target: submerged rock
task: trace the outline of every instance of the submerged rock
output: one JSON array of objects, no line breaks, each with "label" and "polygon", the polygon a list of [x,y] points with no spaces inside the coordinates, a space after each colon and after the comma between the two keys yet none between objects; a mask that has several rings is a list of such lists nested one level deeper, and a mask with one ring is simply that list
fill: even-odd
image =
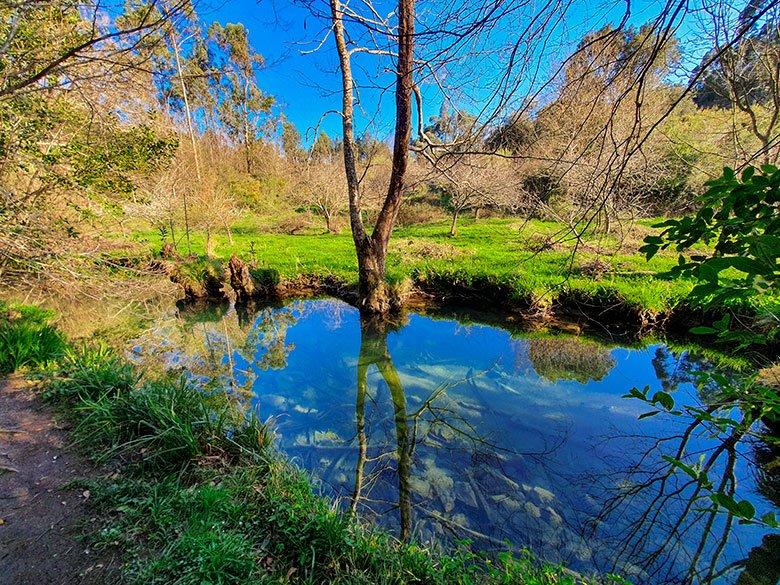
[{"label": "submerged rock", "polygon": [[549,503],[555,500],[555,495],[550,491],[539,486],[535,486],[533,489],[537,496],[539,500],[543,503]]},{"label": "submerged rock", "polygon": [[551,507],[547,506],[546,511],[548,512],[550,525],[554,527],[558,527],[562,525],[563,521],[562,517]]},{"label": "submerged rock", "polygon": [[457,482],[455,485],[456,498],[460,501],[468,506],[475,508],[478,507],[477,499],[473,489],[467,482]]},{"label": "submerged rock", "polygon": [[536,518],[541,518],[541,510],[534,504],[530,502],[526,502],[524,505],[524,509],[529,516]]}]

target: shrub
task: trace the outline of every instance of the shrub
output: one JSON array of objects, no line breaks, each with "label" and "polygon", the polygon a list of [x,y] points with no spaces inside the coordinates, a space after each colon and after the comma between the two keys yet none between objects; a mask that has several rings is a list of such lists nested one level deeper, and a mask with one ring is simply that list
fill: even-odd
[{"label": "shrub", "polygon": [[274,230],[276,232],[291,235],[296,235],[306,231],[312,228],[314,222],[313,222],[310,214],[300,214],[298,213],[281,221],[277,224]]},{"label": "shrub", "polygon": [[401,227],[406,227],[414,225],[431,223],[445,219],[447,216],[440,207],[435,206],[428,203],[410,203],[401,206],[397,218],[397,225]]}]

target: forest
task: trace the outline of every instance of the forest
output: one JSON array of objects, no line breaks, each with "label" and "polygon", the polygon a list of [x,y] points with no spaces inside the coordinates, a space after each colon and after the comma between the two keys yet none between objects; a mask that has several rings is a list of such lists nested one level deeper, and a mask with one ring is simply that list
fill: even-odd
[{"label": "forest", "polygon": [[606,0],[598,5],[582,0],[281,0],[76,2],[72,0],[0,0],[0,584],[130,583],[229,584],[289,583],[768,584],[780,582],[780,438],[780,4],[775,0]]}]

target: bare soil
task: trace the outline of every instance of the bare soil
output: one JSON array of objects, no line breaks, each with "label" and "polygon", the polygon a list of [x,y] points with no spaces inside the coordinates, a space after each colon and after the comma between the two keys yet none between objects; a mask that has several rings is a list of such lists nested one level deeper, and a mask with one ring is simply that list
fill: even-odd
[{"label": "bare soil", "polygon": [[20,378],[0,379],[0,585],[68,585],[105,583],[116,580],[115,571],[119,560],[101,553],[97,555],[78,536],[92,524],[86,505],[89,493],[69,488],[68,483],[75,479],[96,473],[95,469],[69,449],[66,430],[56,423],[51,409],[40,401],[33,390]]}]

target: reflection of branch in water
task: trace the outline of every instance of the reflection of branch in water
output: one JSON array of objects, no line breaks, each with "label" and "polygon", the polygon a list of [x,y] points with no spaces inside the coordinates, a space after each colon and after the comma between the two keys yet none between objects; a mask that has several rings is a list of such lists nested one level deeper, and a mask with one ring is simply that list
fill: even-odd
[{"label": "reflection of branch in water", "polygon": [[[749,431],[752,421],[748,416],[733,425],[730,433],[702,455],[701,474],[696,478],[682,473],[671,464],[656,468],[650,472],[641,471],[644,463],[660,454],[660,447],[669,442],[669,438],[655,440],[629,472],[628,479],[642,473],[648,476],[644,481],[621,487],[620,491],[608,500],[594,520],[591,532],[595,533],[598,526],[613,517],[618,520],[626,507],[641,501],[642,512],[620,529],[620,539],[612,556],[611,570],[620,570],[621,563],[627,561],[642,568],[648,575],[663,582],[710,583],[723,572],[718,570],[718,564],[728,541],[734,518],[733,514],[728,513],[723,523],[715,529],[719,510],[706,498],[709,493],[704,477],[708,477],[714,491],[733,497],[736,489],[735,469],[737,460],[737,447]],[[689,423],[682,434],[675,437],[680,440],[672,458],[679,461],[691,460],[690,442],[699,434],[713,435],[713,430],[700,418]],[[717,408],[711,405],[706,411],[713,413]],[[681,570],[678,564],[681,560],[687,568]],[[685,543],[693,543],[693,549],[684,547]]]}]

